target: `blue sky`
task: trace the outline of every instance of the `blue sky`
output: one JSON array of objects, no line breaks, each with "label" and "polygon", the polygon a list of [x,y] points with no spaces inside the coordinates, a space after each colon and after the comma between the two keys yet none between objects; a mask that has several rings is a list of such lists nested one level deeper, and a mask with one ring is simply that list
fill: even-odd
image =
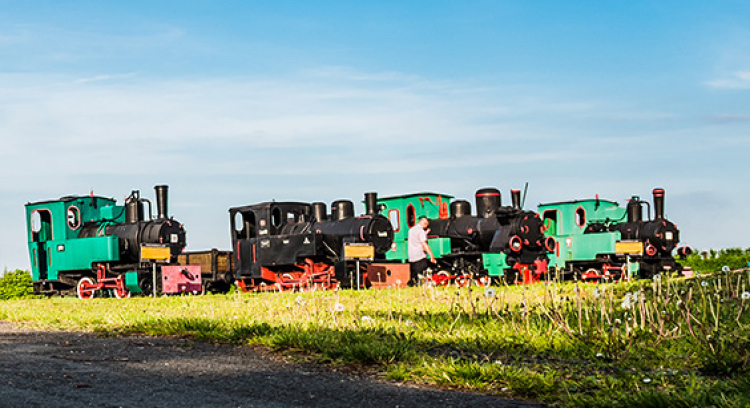
[{"label": "blue sky", "polygon": [[750,186],[750,2],[383,1],[373,2],[316,1],[229,2],[0,1],[0,207],[0,262],[8,268],[27,267],[23,203],[90,191],[122,199],[133,188],[153,197],[152,185],[167,182],[171,187],[171,213],[187,226],[191,249],[229,246],[227,207],[272,199],[313,201],[349,198],[359,201],[365,191],[375,190],[388,195],[430,189],[469,198],[478,187],[495,186],[506,192],[529,181],[528,208],[536,203],[599,196],[622,202],[632,194],[648,197],[653,186],[667,189],[666,214],[681,227],[684,244],[701,247],[749,246]]}]

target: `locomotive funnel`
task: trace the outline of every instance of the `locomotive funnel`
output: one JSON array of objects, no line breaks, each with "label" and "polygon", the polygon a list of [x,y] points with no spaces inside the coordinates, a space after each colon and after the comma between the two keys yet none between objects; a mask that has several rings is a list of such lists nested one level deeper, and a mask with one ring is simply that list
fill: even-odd
[{"label": "locomotive funnel", "polygon": [[354,209],[353,202],[348,200],[336,200],[331,205],[331,216],[332,220],[338,221],[354,217]]},{"label": "locomotive funnel", "polygon": [[521,194],[520,190],[511,190],[512,205],[514,209],[521,209]]},{"label": "locomotive funnel", "polygon": [[312,205],[312,209],[314,220],[314,222],[323,222],[327,220],[327,213],[326,204],[322,202],[313,202]]},{"label": "locomotive funnel", "polygon": [[500,191],[494,188],[484,188],[477,191],[475,195],[477,211],[477,216],[483,218],[490,218],[494,216],[501,205],[501,195]]},{"label": "locomotive funnel", "polygon": [[375,215],[379,213],[379,208],[377,202],[377,192],[369,192],[365,194],[365,207],[367,215]]},{"label": "locomotive funnel", "polygon": [[156,195],[157,219],[168,219],[168,206],[167,202],[168,196],[168,185],[158,185],[154,187]]},{"label": "locomotive funnel", "polygon": [[664,197],[665,193],[664,189],[657,188],[653,190],[653,194],[654,206],[655,219],[664,219]]}]

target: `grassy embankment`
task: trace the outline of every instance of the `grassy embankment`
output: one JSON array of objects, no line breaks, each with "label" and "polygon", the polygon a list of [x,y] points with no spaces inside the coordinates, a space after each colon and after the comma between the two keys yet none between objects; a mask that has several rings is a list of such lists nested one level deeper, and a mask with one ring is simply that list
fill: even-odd
[{"label": "grassy embankment", "polygon": [[750,403],[748,365],[750,354],[750,272],[734,272],[687,280],[666,278],[625,284],[544,284],[517,287],[479,288],[416,288],[405,290],[243,294],[152,298],[79,300],[70,298],[8,300],[0,303],[0,318],[45,328],[91,330],[110,335],[141,333],[152,335],[180,335],[203,341],[267,346],[303,358],[329,363],[355,365],[397,381],[411,381],[574,406],[744,406]]}]

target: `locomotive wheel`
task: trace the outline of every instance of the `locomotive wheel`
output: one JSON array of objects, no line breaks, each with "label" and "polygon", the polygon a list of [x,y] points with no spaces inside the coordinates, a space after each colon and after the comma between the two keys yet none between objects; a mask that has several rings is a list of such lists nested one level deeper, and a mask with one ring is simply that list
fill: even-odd
[{"label": "locomotive wheel", "polygon": [[433,278],[433,279],[438,286],[446,286],[450,284],[449,279],[448,279],[451,275],[446,271],[442,270],[436,273],[437,279]]},{"label": "locomotive wheel", "polygon": [[96,290],[95,285],[91,279],[87,277],[84,277],[79,280],[76,286],[76,294],[79,299],[90,299],[94,298]]},{"label": "locomotive wheel", "polygon": [[490,286],[491,282],[491,278],[488,276],[482,276],[474,280],[474,282],[477,286],[482,287],[486,287]]},{"label": "locomotive wheel", "polygon": [[460,275],[460,276],[456,278],[455,282],[457,287],[467,287],[471,286],[472,280],[471,276],[465,275]]},{"label": "locomotive wheel", "polygon": [[121,289],[118,284],[118,287],[114,289],[114,295],[117,299],[121,299],[130,298],[131,296],[131,292],[125,288],[124,287]]}]

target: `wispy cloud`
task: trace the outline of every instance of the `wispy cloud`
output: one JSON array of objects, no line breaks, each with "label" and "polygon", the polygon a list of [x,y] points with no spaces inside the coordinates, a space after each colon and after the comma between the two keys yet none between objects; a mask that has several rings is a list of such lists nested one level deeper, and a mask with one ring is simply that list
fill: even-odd
[{"label": "wispy cloud", "polygon": [[706,85],[711,88],[720,89],[750,89],[750,70],[742,70],[740,71],[736,71],[726,76],[706,82]]},{"label": "wispy cloud", "polygon": [[100,75],[92,77],[80,78],[73,81],[73,82],[78,84],[83,83],[95,82],[116,80],[118,79],[131,78],[137,75],[136,71],[131,73],[123,74],[104,75]]}]

